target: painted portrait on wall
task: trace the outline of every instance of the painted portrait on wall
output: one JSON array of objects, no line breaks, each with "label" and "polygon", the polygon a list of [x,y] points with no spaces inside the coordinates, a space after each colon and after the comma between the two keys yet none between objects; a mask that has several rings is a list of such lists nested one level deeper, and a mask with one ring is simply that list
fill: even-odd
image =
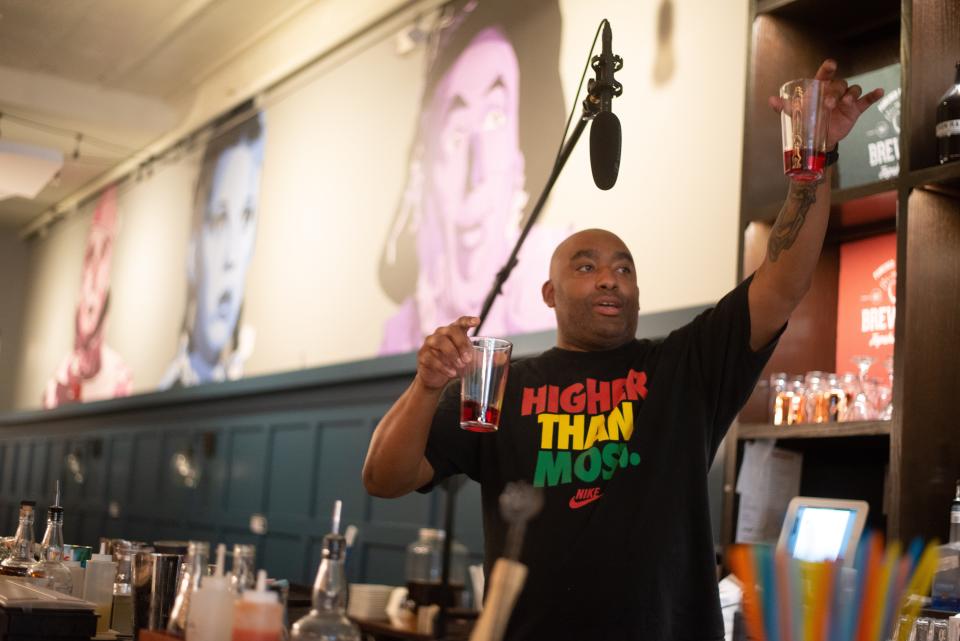
[{"label": "painted portrait on wall", "polygon": [[49,409],[68,403],[101,400],[130,395],[132,387],[132,374],[120,355],[105,343],[104,336],[110,308],[110,284],[113,255],[118,225],[117,189],[113,185],[102,193],[96,205],[91,225],[86,238],[79,297],[74,318],[74,345],[72,351],[66,355],[45,387],[42,406]]},{"label": "painted portrait on wall", "polygon": [[[399,311],[385,322],[381,353],[417,350],[425,336],[462,315],[478,315],[496,274],[508,258],[528,214],[551,169],[565,114],[559,70],[561,16],[556,1],[514,2],[503,0],[471,0],[447,5],[431,40],[419,120],[409,157],[407,181],[381,253],[379,275],[381,287],[399,306]],[[487,318],[482,332],[492,335],[510,335],[552,328],[556,320],[542,301],[539,290],[547,275],[551,250],[568,232],[537,223],[519,255],[519,263]]]},{"label": "painted portrait on wall", "polygon": [[258,114],[211,139],[204,150],[200,165],[191,218],[191,232],[187,254],[187,298],[177,353],[159,385],[164,389],[242,378],[245,359],[252,353],[255,336],[254,328],[243,325],[242,313],[247,274],[254,251],[258,224],[261,176],[265,132],[263,114]]}]

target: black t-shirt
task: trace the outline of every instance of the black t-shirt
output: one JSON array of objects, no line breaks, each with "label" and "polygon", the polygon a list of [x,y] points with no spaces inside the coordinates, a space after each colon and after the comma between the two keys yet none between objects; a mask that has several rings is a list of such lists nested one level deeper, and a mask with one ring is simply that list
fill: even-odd
[{"label": "black t-shirt", "polygon": [[528,525],[521,560],[530,570],[504,638],[510,641],[649,641],[723,638],[723,627],[719,607],[706,475],[725,432],[750,393],[776,342],[755,353],[749,347],[748,278],[709,310],[661,341],[635,340],[610,351],[578,352],[554,348],[536,357],[514,361],[509,372],[499,432],[481,435],[459,429],[459,383],[451,384],[444,393],[433,422],[425,454],[436,472],[426,491],[445,477],[462,472],[481,484],[487,571],[502,552],[507,532],[497,501],[507,482],[522,479],[544,490],[544,508]]}]

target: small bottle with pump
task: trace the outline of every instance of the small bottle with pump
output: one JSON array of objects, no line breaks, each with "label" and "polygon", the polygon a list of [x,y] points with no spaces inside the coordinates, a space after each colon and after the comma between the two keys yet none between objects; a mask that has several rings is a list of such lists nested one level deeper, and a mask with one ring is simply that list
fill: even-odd
[{"label": "small bottle with pump", "polygon": [[97,636],[109,634],[111,618],[113,597],[113,586],[117,568],[117,563],[112,560],[112,555],[107,553],[106,542],[102,542],[99,553],[94,555],[87,561],[84,576],[83,598],[95,604],[95,613],[98,617],[97,626]]},{"label": "small bottle with pump", "polygon": [[235,595],[231,588],[229,577],[224,575],[225,556],[226,550],[225,545],[219,543],[217,550],[215,575],[201,577],[199,589],[193,594],[191,606],[187,614],[186,641],[230,641],[232,632],[235,601]]},{"label": "small bottle with pump", "polygon": [[260,570],[257,575],[256,590],[247,590],[243,592],[234,612],[234,619],[232,637],[231,641],[282,641],[284,628],[283,623],[283,608],[279,601],[276,592],[267,590],[266,583],[267,576],[265,570]]},{"label": "small bottle with pump", "polygon": [[43,586],[65,594],[72,594],[73,586],[71,571],[63,562],[63,509],[60,505],[60,484],[57,480],[54,505],[48,508],[47,526],[41,545],[41,559],[28,568],[28,576],[34,579]]}]

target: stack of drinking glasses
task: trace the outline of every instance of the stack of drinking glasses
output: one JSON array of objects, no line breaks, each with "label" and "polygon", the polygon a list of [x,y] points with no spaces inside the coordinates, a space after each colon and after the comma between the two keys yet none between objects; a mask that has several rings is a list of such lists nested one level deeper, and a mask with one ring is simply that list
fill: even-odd
[{"label": "stack of drinking glasses", "polygon": [[875,359],[868,356],[856,356],[851,360],[857,367],[857,373],[848,372],[841,375],[819,371],[812,371],[803,376],[789,376],[785,373],[773,373],[770,378],[769,417],[773,425],[784,426],[798,424],[885,420],[892,418],[893,358],[885,359],[886,381],[866,376]]}]

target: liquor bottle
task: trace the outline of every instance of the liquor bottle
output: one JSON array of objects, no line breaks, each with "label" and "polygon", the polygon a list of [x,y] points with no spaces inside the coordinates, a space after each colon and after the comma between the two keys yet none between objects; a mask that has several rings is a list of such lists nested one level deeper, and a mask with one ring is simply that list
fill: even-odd
[{"label": "liquor bottle", "polygon": [[955,84],[941,97],[937,109],[937,117],[936,134],[938,142],[939,160],[941,164],[952,161],[960,160],[960,61],[956,66]]},{"label": "liquor bottle", "polygon": [[956,483],[955,497],[951,506],[951,520],[949,538],[948,544],[956,544],[960,543],[960,479]]},{"label": "liquor bottle", "polygon": [[346,616],[347,583],[344,568],[344,558],[346,546],[345,538],[339,534],[340,516],[342,502],[338,499],[334,506],[332,531],[324,537],[323,543],[322,558],[312,592],[312,610],[292,625],[291,638],[295,641],[361,641],[360,631]]},{"label": "liquor bottle", "polygon": [[29,567],[28,575],[51,589],[66,594],[71,594],[73,586],[72,576],[70,570],[63,562],[63,527],[64,511],[60,504],[60,489],[58,481],[54,505],[49,507],[48,512],[46,529],[41,546],[41,559]]},{"label": "liquor bottle", "polygon": [[176,597],[170,613],[167,630],[170,635],[182,638],[186,635],[189,613],[193,597],[199,589],[202,577],[206,574],[209,555],[209,543],[204,541],[190,541]]},{"label": "liquor bottle", "polygon": [[34,538],[34,515],[35,501],[25,501],[20,502],[19,517],[19,524],[11,548],[10,555],[0,563],[0,574],[8,576],[26,576],[30,567],[35,561],[33,556]]},{"label": "liquor bottle", "polygon": [[256,549],[254,545],[246,544],[234,544],[233,548],[232,565],[230,576],[230,581],[231,589],[235,594],[240,594],[249,589],[255,588],[257,577],[255,569],[255,559]]}]

